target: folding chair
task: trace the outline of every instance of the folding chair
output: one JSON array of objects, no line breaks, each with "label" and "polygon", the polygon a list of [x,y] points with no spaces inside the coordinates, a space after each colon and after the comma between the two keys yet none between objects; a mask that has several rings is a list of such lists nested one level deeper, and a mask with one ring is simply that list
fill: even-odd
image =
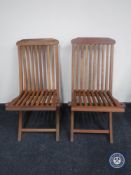
[{"label": "folding chair", "polygon": [[[108,38],[76,38],[71,41],[72,43],[72,90],[71,113],[71,118],[70,135],[70,139],[72,143],[74,139],[74,134],[79,133],[90,133],[109,134],[110,138],[110,143],[113,143],[113,139],[112,116],[112,112],[124,112],[124,108],[122,104],[112,96],[112,88],[113,66],[113,56],[115,40]],[[103,112],[109,112],[109,129],[96,130],[92,129],[82,129],[74,128],[74,112],[78,111]]]},{"label": "folding chair", "polygon": [[[22,135],[23,133],[28,132],[47,132],[56,133],[56,141],[59,141],[59,122],[60,118],[59,111],[60,107],[59,84],[59,73],[58,50],[58,45],[59,41],[55,39],[23,39],[25,40],[18,41],[17,44],[18,48],[19,66],[19,80],[20,92],[19,96],[18,96],[9,103],[6,104],[6,110],[11,111],[18,111],[19,113],[18,136],[18,141],[21,141]],[[24,128],[23,125],[22,118],[22,112],[24,111],[56,111],[56,127],[54,128]]]}]

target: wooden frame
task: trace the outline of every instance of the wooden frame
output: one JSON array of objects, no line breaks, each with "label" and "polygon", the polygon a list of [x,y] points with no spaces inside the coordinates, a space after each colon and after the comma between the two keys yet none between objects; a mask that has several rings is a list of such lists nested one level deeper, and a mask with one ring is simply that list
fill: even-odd
[{"label": "wooden frame", "polygon": [[[6,110],[13,111],[19,111],[18,135],[18,141],[21,141],[22,137],[22,134],[26,132],[55,132],[56,134],[56,141],[59,141],[60,116],[59,112],[60,108],[60,99],[59,88],[60,84],[59,79],[59,70],[58,51],[58,47],[59,41],[55,39],[49,39],[28,39],[22,40],[17,42],[18,49],[19,65],[19,82],[20,92],[19,96],[14,99],[9,103],[6,104]],[[22,119],[22,111],[56,111],[56,128],[39,128],[41,129],[35,128],[23,128]]]},{"label": "wooden frame", "polygon": [[[72,91],[71,112],[70,141],[73,142],[75,133],[90,133],[109,134],[110,138],[110,143],[113,143],[113,139],[112,118],[112,112],[124,112],[124,108],[122,104],[112,96],[112,89],[113,67],[113,62],[114,48],[115,40],[108,38],[76,38],[71,41],[72,43]],[[81,111],[104,112],[109,112],[109,130],[91,130],[83,129],[85,130],[74,128],[74,111]]]}]

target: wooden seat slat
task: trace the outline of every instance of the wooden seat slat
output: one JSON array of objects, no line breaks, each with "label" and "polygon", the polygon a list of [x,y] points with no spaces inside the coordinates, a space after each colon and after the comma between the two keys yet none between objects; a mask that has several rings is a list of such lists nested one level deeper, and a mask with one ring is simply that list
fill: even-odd
[{"label": "wooden seat slat", "polygon": [[104,106],[108,106],[108,104],[103,95],[102,91],[99,91],[98,93],[101,98],[104,105]]},{"label": "wooden seat slat", "polygon": [[93,101],[93,105],[97,106],[98,104],[95,98],[94,92],[92,91],[90,91],[90,93],[92,97]]},{"label": "wooden seat slat", "polygon": [[45,90],[44,96],[41,101],[41,105],[45,105],[46,103],[46,101],[48,96],[48,92],[49,91]]},{"label": "wooden seat slat", "polygon": [[43,96],[44,96],[45,91],[43,91],[45,90],[41,91],[39,96],[36,102],[36,105],[39,106]]},{"label": "wooden seat slat", "polygon": [[21,98],[20,97],[15,105],[17,106],[21,105],[22,101],[25,99],[28,94],[28,92],[24,92],[24,93]]},{"label": "wooden seat slat", "polygon": [[91,98],[90,95],[89,91],[86,91],[87,98],[90,106],[92,106]]},{"label": "wooden seat slat", "polygon": [[28,92],[28,94],[24,99],[20,105],[23,106],[24,106],[32,94],[32,92]]},{"label": "wooden seat slat", "polygon": [[113,105],[112,101],[107,94],[107,92],[103,92],[104,95],[110,106],[114,106]]},{"label": "wooden seat slat", "polygon": [[81,94],[82,96],[80,89],[78,93],[79,95],[79,103],[81,107],[83,105],[82,101],[82,97]]},{"label": "wooden seat slat", "polygon": [[35,105],[36,102],[39,96],[40,92],[39,90],[37,93],[36,91],[36,94],[32,100],[31,105],[31,106]]},{"label": "wooden seat slat", "polygon": [[52,97],[52,101],[51,105],[54,106],[52,105],[56,105],[57,101],[56,102],[57,95],[57,91],[55,90],[54,89]]},{"label": "wooden seat slat", "polygon": [[33,91],[32,95],[30,97],[26,102],[26,106],[30,106],[31,103],[36,93],[36,91]]},{"label": "wooden seat slat", "polygon": [[112,95],[110,91],[107,92],[107,93],[110,98],[115,106],[121,107],[121,105]]},{"label": "wooden seat slat", "polygon": [[12,99],[11,105],[15,105],[18,101],[20,97],[21,98],[23,96],[24,92],[25,91],[21,92],[21,94],[13,100]]},{"label": "wooden seat slat", "polygon": [[86,95],[85,91],[83,91],[83,95],[84,103],[85,107],[87,104]]},{"label": "wooden seat slat", "polygon": [[72,104],[76,106],[76,89],[75,91],[74,89],[73,94]]},{"label": "wooden seat slat", "polygon": [[76,93],[76,105],[79,105],[79,95],[77,90]]},{"label": "wooden seat slat", "polygon": [[103,104],[102,105],[101,99],[98,93],[98,91],[94,91],[94,93],[96,96],[98,103],[98,105],[102,106]]},{"label": "wooden seat slat", "polygon": [[48,94],[47,106],[48,105],[50,105],[51,104],[51,100],[53,93],[51,90]]}]

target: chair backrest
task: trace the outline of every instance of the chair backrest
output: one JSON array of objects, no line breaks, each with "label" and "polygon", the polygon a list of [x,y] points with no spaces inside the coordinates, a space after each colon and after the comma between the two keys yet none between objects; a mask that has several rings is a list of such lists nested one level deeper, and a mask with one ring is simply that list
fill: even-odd
[{"label": "chair backrest", "polygon": [[37,91],[45,89],[52,90],[57,89],[59,92],[59,71],[58,52],[58,45],[59,41],[55,39],[25,39],[17,42],[18,49],[19,63],[19,70],[20,88],[20,92],[24,90],[29,90],[27,91],[33,90]]},{"label": "chair backrest", "polygon": [[87,90],[108,90],[112,92],[112,86],[113,66],[113,56],[115,40],[108,38],[76,38],[71,41],[72,43],[72,93],[74,89],[78,90],[80,89]]}]

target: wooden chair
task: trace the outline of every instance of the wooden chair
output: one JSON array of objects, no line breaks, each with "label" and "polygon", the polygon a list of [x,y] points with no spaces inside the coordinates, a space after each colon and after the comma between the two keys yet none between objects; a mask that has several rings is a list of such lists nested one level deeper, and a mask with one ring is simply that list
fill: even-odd
[{"label": "wooden chair", "polygon": [[[26,39],[17,42],[18,49],[19,65],[19,79],[20,93],[18,97],[17,97],[12,101],[10,103],[6,104],[6,110],[13,111],[19,111],[18,137],[18,141],[21,141],[22,135],[22,133],[29,132],[55,132],[56,134],[56,141],[59,141],[59,110],[60,106],[59,87],[59,74],[58,51],[58,45],[59,41],[55,39]],[[56,128],[45,128],[47,129],[39,128],[41,129],[35,128],[23,128],[22,119],[22,111],[56,111]]]},{"label": "wooden chair", "polygon": [[[113,66],[113,56],[115,40],[108,38],[76,38],[71,41],[72,43],[72,91],[71,114],[70,139],[72,143],[74,139],[74,134],[79,133],[90,133],[109,134],[110,138],[110,143],[113,143],[113,139],[112,118],[112,112],[124,112],[124,108],[122,104],[112,96],[112,88]],[[109,130],[94,130],[80,129],[74,128],[74,112],[78,111],[82,111],[103,112],[109,112]]]}]

